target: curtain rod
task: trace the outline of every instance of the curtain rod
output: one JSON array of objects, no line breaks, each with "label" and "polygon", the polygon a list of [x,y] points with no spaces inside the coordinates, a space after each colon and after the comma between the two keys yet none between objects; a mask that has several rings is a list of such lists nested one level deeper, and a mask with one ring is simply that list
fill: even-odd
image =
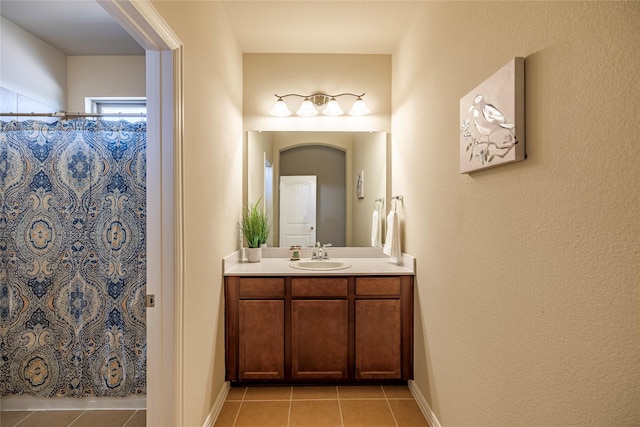
[{"label": "curtain rod", "polygon": [[70,118],[93,117],[146,117],[146,114],[142,113],[127,114],[121,113],[69,113],[65,112],[45,113],[0,113],[0,116],[19,117],[47,117]]}]

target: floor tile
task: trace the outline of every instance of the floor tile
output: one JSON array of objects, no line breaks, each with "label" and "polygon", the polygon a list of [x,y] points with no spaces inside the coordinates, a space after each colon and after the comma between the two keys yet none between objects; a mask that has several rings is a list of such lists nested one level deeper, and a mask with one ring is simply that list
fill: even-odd
[{"label": "floor tile", "polygon": [[389,400],[389,404],[392,410],[394,416],[399,427],[430,427],[419,407],[414,400]]},{"label": "floor tile", "polygon": [[337,390],[336,386],[293,386],[292,399],[296,400],[297,399],[338,399]]},{"label": "floor tile", "polygon": [[6,427],[12,427],[31,413],[30,411],[4,411],[0,413],[0,425]]},{"label": "floor tile", "polygon": [[229,392],[226,398],[227,401],[234,400],[242,400],[246,391],[247,387],[233,387],[231,388],[230,388]]},{"label": "floor tile", "polygon": [[248,387],[244,399],[245,401],[250,400],[290,400],[291,396],[291,386],[281,387]]},{"label": "floor tile", "polygon": [[396,425],[386,400],[341,400],[340,403],[344,427],[395,427]]},{"label": "floor tile", "polygon": [[135,413],[124,426],[125,427],[146,427],[146,411],[144,410],[139,410],[135,412]]},{"label": "floor tile", "polygon": [[230,401],[226,401],[223,406],[217,419],[214,426],[217,427],[232,427],[235,421],[238,414],[238,411],[241,405],[241,402]]},{"label": "floor tile", "polygon": [[[82,415],[86,411],[62,410],[60,411],[36,411],[19,424],[17,425],[20,427],[37,427],[41,426],[54,427],[67,427]],[[4,427],[4,418],[2,424]]]},{"label": "floor tile", "polygon": [[384,385],[383,388],[385,394],[388,399],[403,398],[413,399],[413,395],[412,395],[410,390],[409,390],[408,386],[402,385]]},{"label": "floor tile", "polygon": [[129,410],[91,410],[83,413],[70,427],[107,427],[122,426],[131,418],[135,411]]},{"label": "floor tile", "polygon": [[291,402],[290,422],[288,423],[292,427],[342,427],[339,403],[337,399],[335,400],[304,400]]},{"label": "floor tile", "polygon": [[353,399],[372,398],[376,398],[385,399],[381,386],[339,386],[338,391],[340,399]]},{"label": "floor tile", "polygon": [[286,427],[288,424],[289,409],[290,401],[284,401],[250,402],[244,401],[241,406],[240,411],[236,420],[235,427]]}]

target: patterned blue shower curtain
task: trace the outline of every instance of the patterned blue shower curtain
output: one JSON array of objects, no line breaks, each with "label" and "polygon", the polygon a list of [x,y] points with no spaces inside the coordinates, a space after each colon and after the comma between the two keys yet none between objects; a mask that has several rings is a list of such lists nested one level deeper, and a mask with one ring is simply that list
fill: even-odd
[{"label": "patterned blue shower curtain", "polygon": [[146,155],[146,124],[142,122],[110,121],[77,119],[48,123],[36,120],[0,122],[0,395],[24,393],[41,397],[123,396],[146,393]]}]

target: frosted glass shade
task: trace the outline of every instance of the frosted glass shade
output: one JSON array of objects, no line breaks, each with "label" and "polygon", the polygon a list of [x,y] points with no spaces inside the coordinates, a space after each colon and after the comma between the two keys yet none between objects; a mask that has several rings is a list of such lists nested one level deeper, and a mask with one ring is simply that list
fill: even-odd
[{"label": "frosted glass shade", "polygon": [[316,116],[318,113],[317,109],[315,107],[311,101],[307,98],[305,98],[305,99],[302,103],[296,114],[299,116],[306,117]]},{"label": "frosted glass shade", "polygon": [[285,102],[280,98],[279,98],[274,105],[270,112],[271,116],[282,117],[286,117],[291,115],[291,111],[288,108]]},{"label": "frosted glass shade", "polygon": [[369,114],[370,110],[367,107],[365,103],[362,99],[363,98],[358,97],[356,101],[354,103],[352,108],[349,112],[350,115],[355,116],[360,116]]},{"label": "frosted glass shade", "polygon": [[323,111],[324,116],[325,115],[332,116],[338,116],[343,114],[345,112],[343,112],[335,98],[331,98],[327,105]]}]

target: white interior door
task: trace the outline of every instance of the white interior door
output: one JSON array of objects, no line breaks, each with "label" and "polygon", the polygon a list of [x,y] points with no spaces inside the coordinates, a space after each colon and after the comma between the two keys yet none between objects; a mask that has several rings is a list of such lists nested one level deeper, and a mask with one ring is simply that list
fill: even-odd
[{"label": "white interior door", "polygon": [[314,246],[316,239],[316,176],[282,176],[280,179],[280,196],[279,247],[288,247],[292,245],[300,245],[303,247]]}]

